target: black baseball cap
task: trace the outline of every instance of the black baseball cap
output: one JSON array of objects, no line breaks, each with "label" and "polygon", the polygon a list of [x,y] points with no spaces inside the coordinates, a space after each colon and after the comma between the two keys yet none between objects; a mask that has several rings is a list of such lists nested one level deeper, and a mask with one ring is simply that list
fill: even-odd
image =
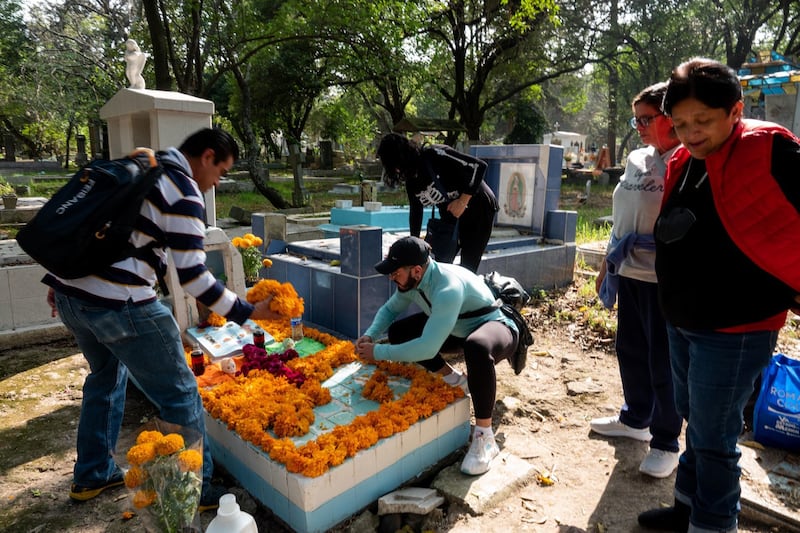
[{"label": "black baseball cap", "polygon": [[411,266],[423,265],[427,263],[430,253],[430,247],[425,241],[417,237],[410,236],[401,238],[393,243],[390,248],[387,257],[382,261],[373,266],[379,273],[387,275],[402,267]]}]

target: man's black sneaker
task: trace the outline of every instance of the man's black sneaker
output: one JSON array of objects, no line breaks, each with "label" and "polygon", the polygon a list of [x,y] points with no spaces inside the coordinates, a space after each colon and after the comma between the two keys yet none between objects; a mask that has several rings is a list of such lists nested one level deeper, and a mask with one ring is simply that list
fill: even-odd
[{"label": "man's black sneaker", "polygon": [[650,510],[639,514],[638,521],[641,526],[648,529],[684,533],[688,532],[691,511],[691,507],[676,500],[674,506]]},{"label": "man's black sneaker", "polygon": [[69,496],[72,500],[80,502],[86,501],[94,498],[101,494],[104,490],[124,485],[124,476],[121,470],[118,467],[109,480],[101,485],[93,487],[85,487],[72,483]]}]

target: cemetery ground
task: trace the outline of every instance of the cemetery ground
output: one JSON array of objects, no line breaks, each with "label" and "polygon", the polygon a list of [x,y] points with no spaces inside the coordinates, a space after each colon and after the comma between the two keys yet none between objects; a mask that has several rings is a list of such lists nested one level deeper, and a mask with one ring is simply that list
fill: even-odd
[{"label": "cemetery ground", "polygon": [[[407,525],[405,531],[469,532],[476,531],[592,532],[596,533],[640,531],[636,523],[637,513],[671,501],[674,475],[660,481],[638,473],[638,465],[648,448],[645,443],[590,435],[588,427],[591,418],[614,414],[622,401],[617,366],[607,320],[615,320],[613,315],[602,315],[593,304],[593,281],[577,274],[575,283],[568,288],[539,293],[529,308],[536,340],[523,373],[516,377],[506,361],[497,365],[498,399],[493,422],[501,450],[523,459],[533,466],[538,475],[481,515],[475,517],[457,503],[448,502],[428,516],[426,522]],[[81,386],[88,369],[85,361],[69,338],[35,339],[22,346],[0,346],[0,530],[12,532],[102,532],[143,531],[139,516],[125,521],[122,513],[129,508],[125,488],[111,490],[88,502],[76,505],[67,498],[75,452],[75,434],[81,399]],[[231,487],[244,509],[255,516],[261,532],[289,531],[222,470],[217,472],[217,481]],[[133,432],[156,412],[136,389],[130,386],[123,427],[125,436]],[[373,505],[334,531],[376,531],[378,505]],[[797,329],[787,328],[780,339],[780,349],[798,353]],[[742,519],[740,532],[761,532],[782,530]],[[409,484],[416,486],[429,486],[435,471]],[[460,461],[463,450],[438,466],[438,470]],[[215,516],[213,511],[202,514],[203,528]],[[463,369],[463,361],[455,359],[454,364]]]}]

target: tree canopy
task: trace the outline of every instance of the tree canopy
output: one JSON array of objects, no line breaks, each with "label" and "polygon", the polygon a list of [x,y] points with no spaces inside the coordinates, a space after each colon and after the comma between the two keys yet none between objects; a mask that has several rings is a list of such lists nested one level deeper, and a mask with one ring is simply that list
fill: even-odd
[{"label": "tree canopy", "polygon": [[[247,167],[257,188],[278,207],[290,205],[270,187],[264,161],[281,155],[274,139],[285,138],[289,144],[313,143],[326,138],[342,144],[349,157],[369,155],[377,138],[406,116],[453,119],[463,126],[471,143],[523,139],[536,143],[556,122],[587,134],[598,144],[607,144],[620,159],[633,133],[626,125],[632,96],[647,85],[667,78],[672,67],[693,56],[710,56],[736,68],[764,48],[791,57],[800,51],[800,6],[792,0],[330,0],[210,0],[185,2],[176,0],[55,0],[24,9],[21,0],[0,0],[0,127],[30,156],[67,155],[71,139],[98,120],[97,111],[115,92],[126,86],[122,57],[124,41],[132,36],[150,57],[145,74],[147,88],[178,91],[214,100],[219,115],[242,141]],[[451,132],[446,141],[455,142],[457,133]]]}]

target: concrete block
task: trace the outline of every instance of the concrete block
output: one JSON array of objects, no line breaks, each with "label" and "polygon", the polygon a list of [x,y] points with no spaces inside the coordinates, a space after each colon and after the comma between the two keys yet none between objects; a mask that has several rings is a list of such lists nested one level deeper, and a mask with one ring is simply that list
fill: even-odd
[{"label": "concrete block", "polygon": [[340,239],[341,273],[361,277],[375,275],[374,265],[382,260],[382,231],[380,227],[370,226],[348,226],[340,228]]},{"label": "concrete block", "polygon": [[383,497],[378,500],[378,515],[398,513],[426,514],[444,503],[444,498],[438,495],[437,491],[429,488],[413,487],[407,487],[393,492]]},{"label": "concrete block", "polygon": [[489,471],[481,476],[469,476],[460,472],[460,464],[455,464],[441,471],[432,484],[432,488],[439,490],[448,501],[459,503],[467,508],[470,513],[477,515],[483,514],[504,500],[520,487],[525,485],[531,481],[535,475],[535,467],[518,457],[509,453],[501,451],[500,455],[493,460]]}]

